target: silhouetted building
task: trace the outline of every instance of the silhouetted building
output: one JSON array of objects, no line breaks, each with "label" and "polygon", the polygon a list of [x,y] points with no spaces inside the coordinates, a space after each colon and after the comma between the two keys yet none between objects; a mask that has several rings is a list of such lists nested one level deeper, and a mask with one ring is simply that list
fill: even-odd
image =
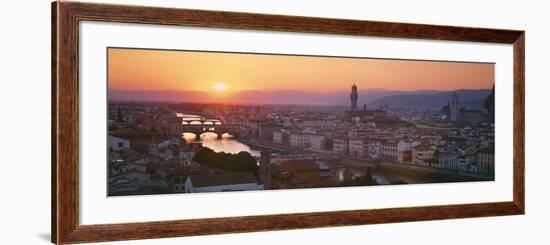
[{"label": "silhouetted building", "polygon": [[451,98],[449,104],[450,116],[450,120],[451,122],[455,122],[459,120],[459,109],[460,111],[459,104],[459,100],[458,95],[457,93],[453,93],[451,96]]},{"label": "silhouetted building", "polygon": [[459,116],[459,120],[471,123],[476,123],[481,121],[484,119],[484,115],[482,110],[471,109],[461,108],[460,111]]},{"label": "silhouetted building", "polygon": [[486,98],[484,101],[484,106],[483,106],[487,113],[487,119],[492,122],[494,122],[494,116],[495,110],[494,106],[495,102],[495,86],[493,85],[492,91],[490,95],[486,97]]},{"label": "silhouetted building", "polygon": [[273,136],[274,132],[280,132],[282,128],[280,125],[274,124],[269,124],[267,123],[263,124],[263,123],[259,125],[258,132],[258,137],[260,141],[269,142],[273,142]]},{"label": "silhouetted building", "polygon": [[351,110],[353,111],[357,110],[357,102],[358,98],[357,87],[354,82],[352,87],[352,91],[350,95],[351,103]]},{"label": "silhouetted building", "polygon": [[328,164],[322,164],[322,166],[318,165],[314,159],[300,159],[298,160],[289,160],[281,162],[277,167],[273,169],[272,176],[272,189],[281,189],[304,188],[328,187],[336,185],[335,171],[332,170]]},{"label": "silhouetted building", "polygon": [[120,139],[124,139],[129,141],[129,148],[137,152],[144,153],[148,153],[150,144],[157,144],[161,142],[166,137],[163,137],[157,133],[153,132],[137,131],[116,131],[112,132],[112,136]]},{"label": "silhouetted building", "polygon": [[358,109],[358,88],[355,83],[352,86],[352,90],[350,94],[351,106],[350,110],[348,111],[347,112],[348,116],[353,117],[364,117],[368,115],[369,113],[367,110],[366,104],[364,104],[362,110]]}]

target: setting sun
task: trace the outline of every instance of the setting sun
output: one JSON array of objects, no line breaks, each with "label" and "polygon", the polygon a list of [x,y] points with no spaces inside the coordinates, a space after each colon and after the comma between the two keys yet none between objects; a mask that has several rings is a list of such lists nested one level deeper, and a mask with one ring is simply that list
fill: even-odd
[{"label": "setting sun", "polygon": [[215,87],[217,91],[221,91],[225,90],[225,86],[226,87],[224,83],[217,83]]}]

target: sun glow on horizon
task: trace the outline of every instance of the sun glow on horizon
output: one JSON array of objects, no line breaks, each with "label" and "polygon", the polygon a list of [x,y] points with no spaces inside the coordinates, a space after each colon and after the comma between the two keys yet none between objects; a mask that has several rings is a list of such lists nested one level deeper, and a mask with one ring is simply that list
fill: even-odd
[{"label": "sun glow on horizon", "polygon": [[215,86],[216,91],[224,91],[226,89],[226,85],[223,83],[217,83]]},{"label": "sun glow on horizon", "polygon": [[311,93],[332,93],[338,91],[348,91],[351,82],[361,82],[360,89],[380,88],[399,91],[432,90],[481,89],[491,88],[494,82],[494,63],[478,63],[405,60],[359,58],[254,54],[211,52],[108,48],[108,89],[153,91],[160,90],[172,90],[196,92],[206,92],[213,96],[227,96],[240,92],[253,91],[284,91],[293,90]]}]

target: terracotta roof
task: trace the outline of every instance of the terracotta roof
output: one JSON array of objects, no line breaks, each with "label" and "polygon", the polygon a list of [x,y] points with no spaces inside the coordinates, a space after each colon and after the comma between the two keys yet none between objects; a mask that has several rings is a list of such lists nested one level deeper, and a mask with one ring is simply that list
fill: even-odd
[{"label": "terracotta roof", "polygon": [[233,173],[210,175],[195,175],[189,177],[194,188],[195,187],[217,186],[226,185],[242,184],[251,183],[257,183],[257,181],[253,174],[248,172],[242,172],[240,173]]},{"label": "terracotta roof", "polygon": [[298,160],[289,160],[282,163],[283,164],[287,164],[291,165],[294,169],[298,171],[311,170],[319,170],[319,166],[316,164],[314,160],[310,159],[302,159]]}]

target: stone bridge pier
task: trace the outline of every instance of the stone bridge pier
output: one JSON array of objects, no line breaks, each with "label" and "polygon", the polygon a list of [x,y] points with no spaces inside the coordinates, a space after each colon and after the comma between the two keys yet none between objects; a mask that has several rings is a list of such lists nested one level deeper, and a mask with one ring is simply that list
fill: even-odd
[{"label": "stone bridge pier", "polygon": [[197,141],[200,140],[200,136],[204,133],[210,132],[216,134],[218,139],[221,139],[224,133],[238,133],[239,125],[229,125],[224,123],[222,119],[216,118],[208,118],[198,115],[186,115],[181,113],[177,113],[174,122],[170,124],[170,130],[173,135],[181,135],[184,133],[193,133]]},{"label": "stone bridge pier", "polygon": [[215,133],[218,139],[221,139],[223,134],[228,133],[235,135],[238,134],[238,126],[218,125],[173,125],[171,128],[171,133],[176,136],[177,135],[181,135],[184,133],[193,133],[197,141],[200,140],[200,136],[205,133]]}]

